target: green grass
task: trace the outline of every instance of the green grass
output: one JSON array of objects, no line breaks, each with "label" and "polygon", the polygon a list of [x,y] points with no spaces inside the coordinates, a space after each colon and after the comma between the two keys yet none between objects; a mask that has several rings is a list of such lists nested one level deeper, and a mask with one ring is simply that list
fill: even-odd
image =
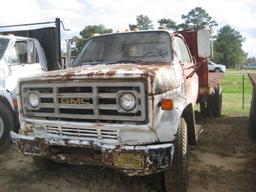
[{"label": "green grass", "polygon": [[256,69],[244,69],[242,70],[238,69],[228,68],[226,72],[227,73],[232,74],[237,73],[235,74],[240,73],[246,74],[251,73],[256,73]]},{"label": "green grass", "polygon": [[[249,113],[251,101],[252,91],[253,88],[247,74],[249,72],[255,72],[256,74],[256,70],[242,70],[228,69],[226,74],[224,78],[221,82],[222,87],[223,91],[223,114],[226,115],[248,115]],[[244,76],[244,109],[243,106],[243,74]],[[240,73],[242,74],[238,76],[237,75],[232,76],[232,74],[237,74]]]},{"label": "green grass", "polygon": [[222,88],[224,93],[235,93],[233,94],[241,93],[242,95],[243,89],[243,76],[244,76],[244,93],[247,94],[251,94],[252,90],[252,86],[251,82],[248,77],[248,75],[239,75],[240,76],[225,76],[223,80],[221,82]]},{"label": "green grass", "polygon": [[249,114],[250,107],[251,101],[251,96],[250,94],[246,94],[244,97],[244,108],[242,102],[242,97],[241,93],[223,93],[223,103],[222,114],[225,115],[237,115],[248,116]]}]

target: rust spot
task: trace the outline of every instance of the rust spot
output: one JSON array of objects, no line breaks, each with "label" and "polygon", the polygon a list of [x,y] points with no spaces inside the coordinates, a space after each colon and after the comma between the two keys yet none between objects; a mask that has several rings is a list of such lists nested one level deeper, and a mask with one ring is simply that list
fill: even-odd
[{"label": "rust spot", "polygon": [[71,79],[72,76],[75,76],[75,72],[69,72],[63,76],[63,78],[68,80]]},{"label": "rust spot", "polygon": [[106,74],[104,72],[100,71],[96,71],[94,75],[97,76],[104,76]]},{"label": "rust spot", "polygon": [[94,72],[90,72],[86,74],[85,75],[89,77],[93,77],[94,76]]},{"label": "rust spot", "polygon": [[112,77],[110,76],[114,76],[117,72],[117,71],[112,70],[114,71],[110,71],[106,72],[106,75]]},{"label": "rust spot", "polygon": [[155,64],[147,63],[131,64],[126,64],[101,65],[89,66],[84,66],[66,69],[65,70],[53,71],[43,74],[40,78],[40,80],[70,80],[77,79],[75,80],[90,79],[92,80],[97,79],[102,79],[111,78],[113,79],[129,77],[130,78],[136,78],[140,77],[148,81],[148,84],[150,92],[149,94],[158,94],[163,93],[178,86],[177,84],[176,77],[175,73],[171,64],[167,63],[153,63]]}]

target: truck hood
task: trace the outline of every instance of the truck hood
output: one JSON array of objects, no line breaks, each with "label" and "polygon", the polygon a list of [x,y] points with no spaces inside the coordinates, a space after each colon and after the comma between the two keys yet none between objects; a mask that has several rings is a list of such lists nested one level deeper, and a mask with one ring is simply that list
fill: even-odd
[{"label": "truck hood", "polygon": [[86,80],[91,79],[89,80],[116,79],[124,79],[133,81],[137,81],[134,79],[143,79],[147,81],[148,94],[159,94],[177,88],[181,84],[177,80],[176,74],[172,64],[167,64],[160,63],[152,64],[136,64],[103,64],[91,66],[83,66],[54,71],[46,72],[38,76],[31,77],[23,80],[34,81],[49,80],[47,81],[61,80],[65,81],[72,80]]}]

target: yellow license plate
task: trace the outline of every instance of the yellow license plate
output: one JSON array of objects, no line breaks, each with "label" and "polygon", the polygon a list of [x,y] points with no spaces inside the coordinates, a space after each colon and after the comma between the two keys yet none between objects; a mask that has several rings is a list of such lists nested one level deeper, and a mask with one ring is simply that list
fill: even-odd
[{"label": "yellow license plate", "polygon": [[114,165],[119,168],[130,169],[142,169],[144,166],[144,159],[142,155],[138,154],[116,154],[114,157]]}]

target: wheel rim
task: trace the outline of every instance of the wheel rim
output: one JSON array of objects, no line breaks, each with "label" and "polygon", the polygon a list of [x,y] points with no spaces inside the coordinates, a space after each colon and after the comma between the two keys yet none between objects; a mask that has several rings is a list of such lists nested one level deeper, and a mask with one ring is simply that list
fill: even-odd
[{"label": "wheel rim", "polygon": [[0,139],[2,137],[4,130],[4,122],[2,118],[0,116]]}]

